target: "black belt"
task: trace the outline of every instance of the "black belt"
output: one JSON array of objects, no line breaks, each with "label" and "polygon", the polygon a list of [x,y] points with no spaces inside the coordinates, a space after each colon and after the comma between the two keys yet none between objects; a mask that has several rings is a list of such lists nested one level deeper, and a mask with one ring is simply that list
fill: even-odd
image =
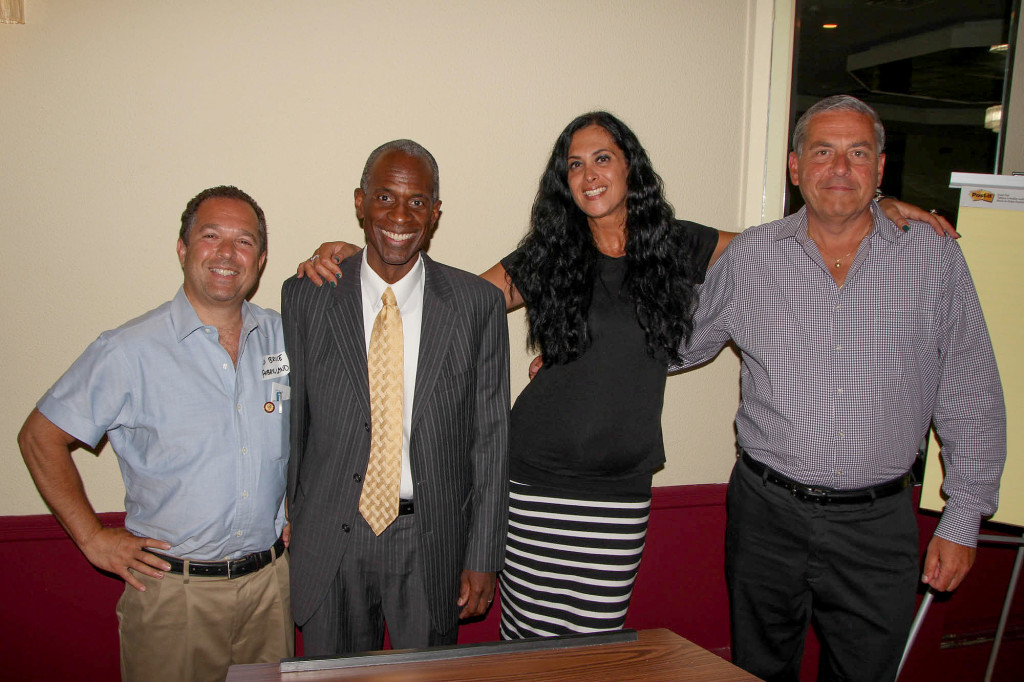
[{"label": "black belt", "polygon": [[398,516],[412,514],[414,513],[414,500],[400,500],[399,505],[398,512]]},{"label": "black belt", "polygon": [[793,496],[802,501],[823,504],[852,504],[867,503],[899,493],[911,484],[911,478],[909,473],[891,481],[872,487],[853,490],[838,490],[804,485],[782,475],[751,457],[744,451],[740,457],[745,465],[763,480],[779,486],[789,491]]},{"label": "black belt", "polygon": [[[189,560],[189,567],[188,574],[192,576],[237,578],[255,572],[271,563],[275,556],[280,557],[285,550],[284,540],[279,538],[271,549],[252,553],[236,559],[221,561],[205,561]],[[170,573],[184,574],[184,560],[147,550],[170,564]]]}]

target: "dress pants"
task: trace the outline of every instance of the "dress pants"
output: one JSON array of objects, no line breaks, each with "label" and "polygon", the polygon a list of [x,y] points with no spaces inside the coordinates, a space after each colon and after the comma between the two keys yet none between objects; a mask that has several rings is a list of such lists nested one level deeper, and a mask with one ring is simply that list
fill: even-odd
[{"label": "dress pants", "polygon": [[[415,514],[399,516],[380,536],[376,536],[361,517],[353,526],[347,548],[338,571],[320,606],[302,627],[305,656],[330,656],[382,649],[385,621],[393,650],[457,643],[457,620],[446,632],[437,632],[432,626],[425,588]],[[452,594],[453,603],[459,595]]]},{"label": "dress pants", "polygon": [[213,682],[225,679],[230,664],[275,663],[294,654],[294,624],[291,617],[289,591],[289,559],[286,553],[260,570],[237,578],[188,576],[167,572],[159,579],[132,571],[136,578],[146,586],[144,593],[127,584],[117,606],[121,652],[122,679],[126,682]]},{"label": "dress pants", "polygon": [[911,488],[872,503],[832,505],[801,501],[783,488],[763,480],[740,461],[734,469],[727,494],[726,575],[730,600],[733,663],[768,681],[797,681],[807,627],[812,621],[822,645],[818,679],[880,682],[894,679],[913,618],[917,586],[920,575],[918,530],[911,499]]}]

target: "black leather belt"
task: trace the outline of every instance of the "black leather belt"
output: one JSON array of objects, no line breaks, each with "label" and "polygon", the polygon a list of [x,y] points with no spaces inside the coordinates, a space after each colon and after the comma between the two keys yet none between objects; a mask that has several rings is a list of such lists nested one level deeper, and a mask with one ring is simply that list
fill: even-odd
[{"label": "black leather belt", "polygon": [[[205,561],[189,560],[189,567],[188,574],[192,576],[237,578],[255,572],[270,564],[275,556],[280,558],[285,548],[283,540],[279,538],[271,549],[252,553],[236,559],[221,561]],[[148,550],[151,553],[169,563],[171,567],[169,573],[184,574],[184,560]]]},{"label": "black leather belt", "polygon": [[414,500],[400,500],[399,504],[398,515],[400,516],[414,513]]},{"label": "black leather belt", "polygon": [[802,501],[823,504],[853,504],[868,503],[878,499],[894,495],[911,485],[911,478],[909,473],[891,481],[873,487],[850,490],[838,490],[804,485],[784,476],[749,456],[746,452],[742,452],[741,459],[746,466],[763,480],[788,490],[793,496]]}]

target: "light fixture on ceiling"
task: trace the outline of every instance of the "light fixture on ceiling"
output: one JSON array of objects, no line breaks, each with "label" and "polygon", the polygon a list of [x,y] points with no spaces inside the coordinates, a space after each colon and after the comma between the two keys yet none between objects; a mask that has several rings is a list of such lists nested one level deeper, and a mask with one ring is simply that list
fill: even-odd
[{"label": "light fixture on ceiling", "polygon": [[0,0],[0,23],[13,24],[25,24],[24,11],[24,0]]},{"label": "light fixture on ceiling", "polygon": [[991,53],[1004,54],[1008,52],[1008,44],[1004,43],[1005,44],[998,44],[990,46],[989,51]]},{"label": "light fixture on ceiling", "polygon": [[836,29],[839,25],[835,23],[826,23],[822,25],[823,30],[824,29]]},{"label": "light fixture on ceiling", "polygon": [[1002,105],[994,105],[987,108],[985,114],[985,127],[994,132],[999,132],[1001,125]]}]

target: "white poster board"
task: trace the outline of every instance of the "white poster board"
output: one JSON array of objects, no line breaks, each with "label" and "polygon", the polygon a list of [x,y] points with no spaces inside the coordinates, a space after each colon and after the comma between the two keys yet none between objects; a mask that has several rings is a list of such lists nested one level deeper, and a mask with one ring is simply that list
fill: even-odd
[{"label": "white poster board", "polygon": [[[1002,479],[999,507],[993,521],[1024,527],[1024,495],[1020,494],[1024,480],[1024,422],[1021,418],[1024,407],[1024,354],[1020,351],[1024,336],[1024,300],[1020,266],[1024,258],[1024,177],[961,173],[952,173],[950,187],[962,189],[957,228],[962,236],[960,242],[977,289],[993,344],[1006,400],[1008,449],[1006,466]],[[921,508],[939,511],[945,506],[940,494],[943,472],[939,459],[939,446],[932,433],[921,500]]]}]

